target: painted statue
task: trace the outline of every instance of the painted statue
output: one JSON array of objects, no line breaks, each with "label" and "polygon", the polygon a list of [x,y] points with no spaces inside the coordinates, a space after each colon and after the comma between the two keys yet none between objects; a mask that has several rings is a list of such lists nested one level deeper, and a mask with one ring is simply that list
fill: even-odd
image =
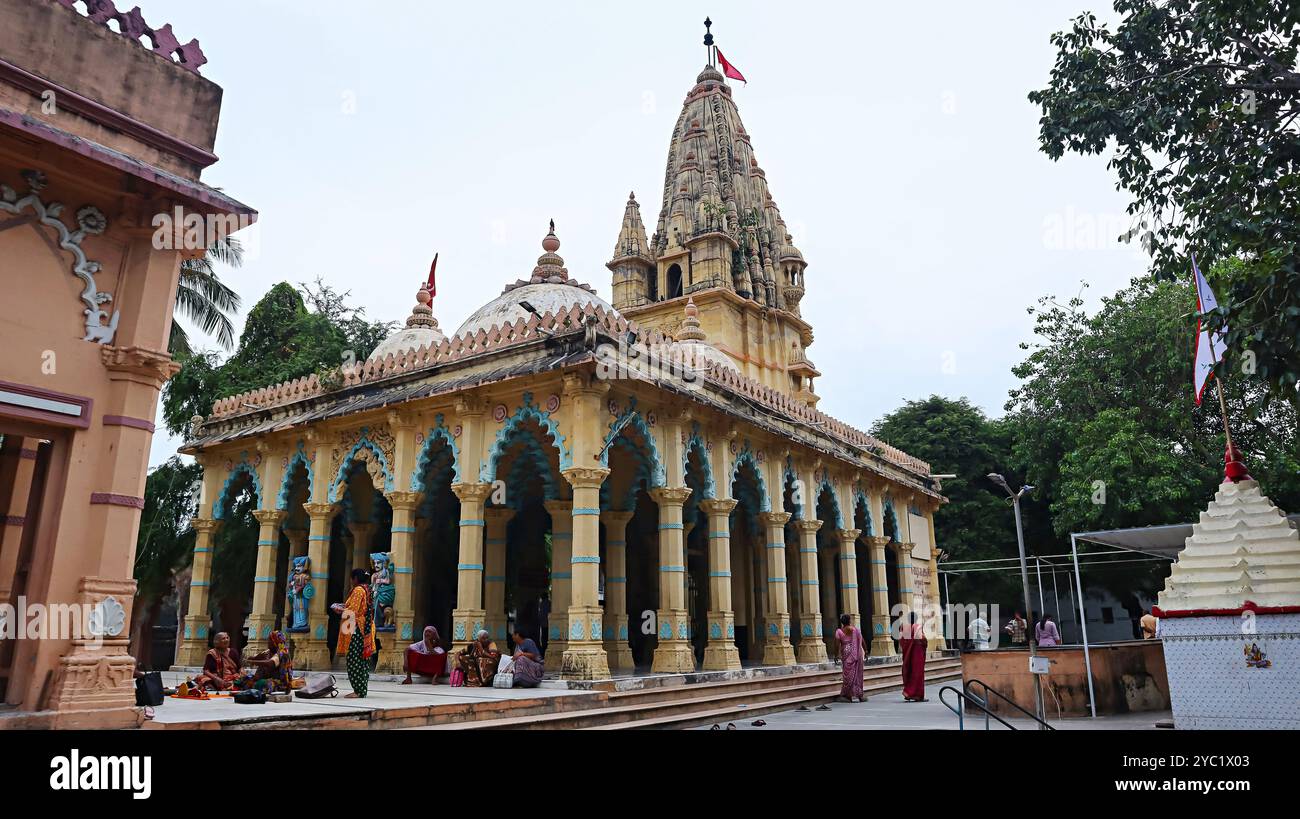
[{"label": "painted statue", "polygon": [[370,554],[373,568],[371,579],[371,591],[374,604],[374,622],[377,629],[389,629],[394,627],[392,621],[396,589],[393,583],[392,572],[391,553],[378,552]]},{"label": "painted statue", "polygon": [[287,595],[289,606],[289,631],[302,632],[309,630],[308,611],[308,602],[313,596],[314,591],[311,582],[309,556],[292,557],[289,581],[287,585]]}]

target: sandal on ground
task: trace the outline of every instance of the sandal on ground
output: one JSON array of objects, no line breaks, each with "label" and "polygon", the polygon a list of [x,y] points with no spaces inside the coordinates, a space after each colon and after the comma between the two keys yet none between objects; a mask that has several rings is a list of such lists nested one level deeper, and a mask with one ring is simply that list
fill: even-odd
[{"label": "sandal on ground", "polygon": [[737,730],[736,725],[733,723],[728,723],[726,730]]},{"label": "sandal on ground", "polygon": [[812,710],[806,705],[800,705],[796,710],[800,712],[807,712]]},{"label": "sandal on ground", "polygon": [[709,729],[712,730],[721,730],[721,726],[719,724],[715,724]]},{"label": "sandal on ground", "polygon": [[754,727],[762,727],[767,724],[765,720],[759,719],[750,724]]},{"label": "sandal on ground", "polygon": [[830,711],[832,710],[830,706],[826,704],[823,704],[818,706],[815,710],[820,711]]}]

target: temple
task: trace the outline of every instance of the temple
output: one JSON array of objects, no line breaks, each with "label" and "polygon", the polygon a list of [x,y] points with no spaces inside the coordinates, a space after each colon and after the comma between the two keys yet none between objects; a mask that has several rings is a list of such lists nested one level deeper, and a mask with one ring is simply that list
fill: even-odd
[{"label": "temple", "polygon": [[418,289],[410,318],[364,362],[220,400],[207,417],[196,417],[184,448],[204,466],[192,585],[177,666],[197,666],[208,646],[213,536],[241,492],[254,495],[260,530],[248,635],[254,641],[283,626],[291,632],[297,667],[328,668],[338,618],[327,617],[327,602],[342,599],[349,569],[379,567],[394,587],[376,670],[400,671],[400,647],[433,623],[460,648],[482,627],[500,640],[514,626],[541,637],[548,669],[570,679],[602,679],[637,667],[673,673],[824,662],[839,613],[870,624],[872,656],[892,657],[891,611],[937,602],[933,514],[944,500],[929,465],[819,411],[813,382],[818,373],[806,356],[813,329],[800,315],[806,264],[784,225],[723,76],[711,63],[696,77],[674,129],[656,232],[648,239],[634,195],[626,203],[612,261],[612,305],[566,268],[553,222],[535,265],[447,334],[434,313],[431,282]]}]

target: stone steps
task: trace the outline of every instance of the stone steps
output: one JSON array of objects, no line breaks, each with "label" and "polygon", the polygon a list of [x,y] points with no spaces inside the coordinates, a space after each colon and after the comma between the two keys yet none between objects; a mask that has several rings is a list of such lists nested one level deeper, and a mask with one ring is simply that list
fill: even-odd
[{"label": "stone steps", "polygon": [[[840,671],[832,669],[791,674],[760,676],[706,683],[667,685],[631,690],[614,691],[588,701],[587,707],[560,713],[538,714],[512,713],[513,709],[506,706],[499,715],[481,719],[464,719],[426,726],[427,730],[680,728],[726,719],[745,718],[834,700],[840,691]],[[865,673],[865,693],[870,696],[901,690],[902,684],[899,664],[868,666]],[[961,661],[953,658],[936,658],[927,663],[927,684],[961,678]]]}]

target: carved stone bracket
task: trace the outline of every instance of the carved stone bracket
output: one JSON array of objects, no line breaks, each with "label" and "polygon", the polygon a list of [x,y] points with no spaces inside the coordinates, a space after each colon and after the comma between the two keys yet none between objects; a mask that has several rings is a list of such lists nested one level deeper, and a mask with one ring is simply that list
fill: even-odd
[{"label": "carved stone bracket", "polygon": [[[111,345],[121,315],[115,310],[110,318],[102,306],[112,301],[112,295],[97,289],[94,277],[101,269],[101,265],[86,258],[81,243],[86,236],[103,234],[107,227],[107,219],[101,211],[90,205],[83,206],[76,213],[77,229],[70,232],[60,217],[65,205],[55,202],[45,203],[37,196],[47,185],[45,174],[29,169],[21,173],[28,186],[28,194],[20,198],[13,188],[0,183],[0,210],[19,215],[25,210],[32,210],[41,225],[53,228],[58,235],[58,246],[74,255],[72,273],[82,280],[84,286],[80,297],[86,306],[84,310],[86,334],[82,340]],[[104,318],[109,320],[107,325],[103,324]]]},{"label": "carved stone bracket", "polygon": [[151,385],[158,388],[180,369],[180,365],[173,360],[169,353],[138,347],[116,347],[108,345],[101,347],[101,358],[104,365],[112,374],[109,378],[131,380]]}]

